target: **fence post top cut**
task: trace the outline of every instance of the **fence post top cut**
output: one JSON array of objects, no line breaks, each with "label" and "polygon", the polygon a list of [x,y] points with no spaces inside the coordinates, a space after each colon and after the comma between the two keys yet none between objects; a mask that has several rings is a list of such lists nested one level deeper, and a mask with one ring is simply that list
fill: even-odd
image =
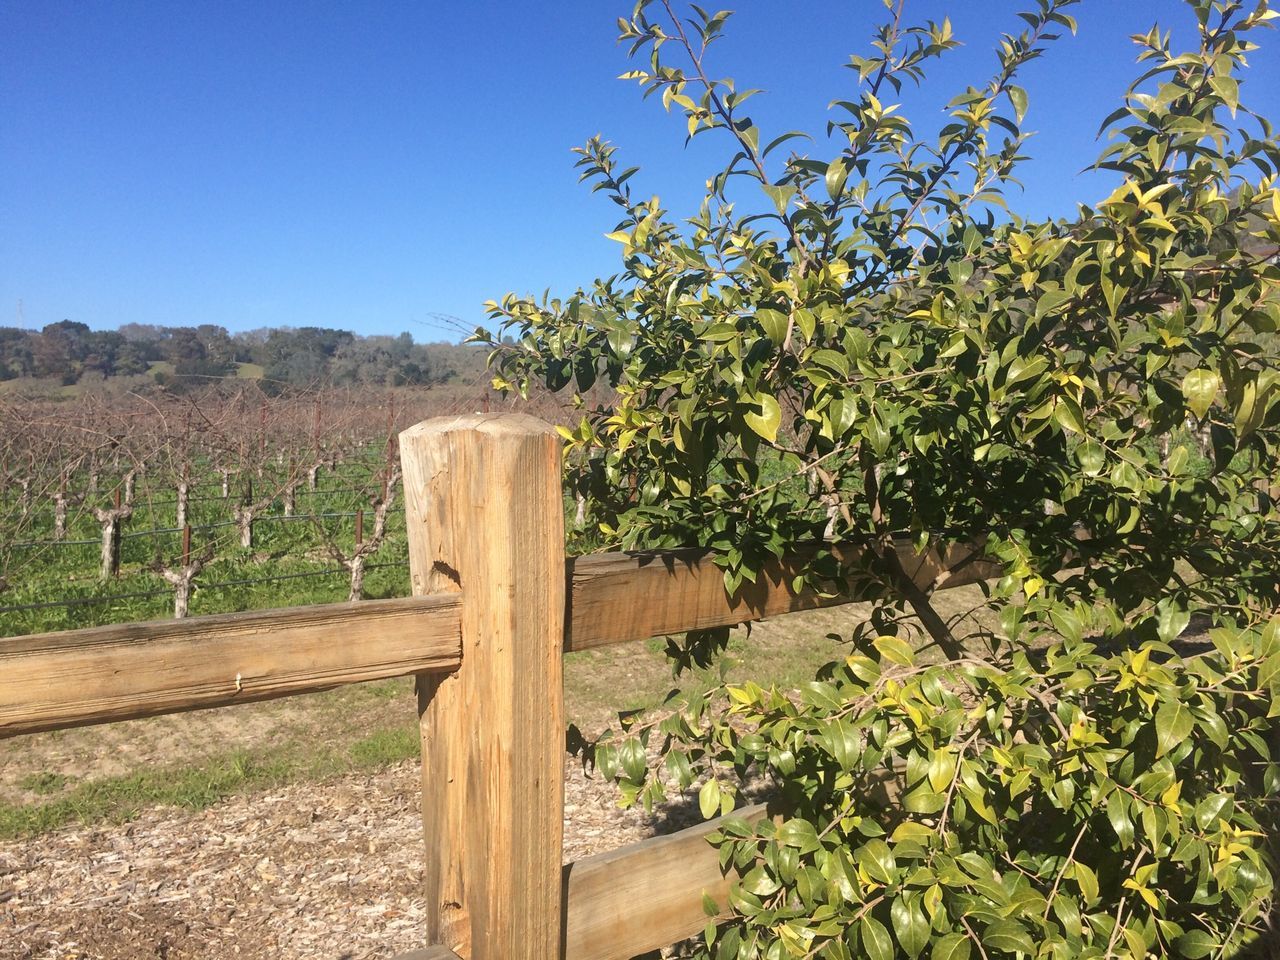
[{"label": "fence post top cut", "polygon": [[401,432],[400,437],[401,441],[459,432],[476,432],[493,436],[511,436],[544,434],[558,436],[555,427],[543,420],[528,414],[520,413],[496,412],[492,413],[477,413],[431,418],[420,422]]}]

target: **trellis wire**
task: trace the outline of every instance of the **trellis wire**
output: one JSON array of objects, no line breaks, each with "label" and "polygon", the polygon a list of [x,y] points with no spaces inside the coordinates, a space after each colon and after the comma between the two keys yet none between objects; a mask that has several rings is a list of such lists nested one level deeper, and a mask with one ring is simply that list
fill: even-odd
[{"label": "trellis wire", "polygon": [[[68,600],[50,601],[0,607],[1,613],[112,602],[118,600],[171,595],[171,589],[158,590],[96,597],[75,598]],[[349,573],[343,566],[321,570],[265,577],[203,583],[198,580],[192,581],[199,591],[242,585],[249,585],[295,579]],[[366,563],[365,570],[393,568],[404,568],[406,563]]]},{"label": "trellis wire", "polygon": [[[254,518],[252,523],[279,522],[334,518],[355,518],[356,511],[330,513],[283,515],[266,515]],[[93,545],[100,544],[100,538],[81,540],[39,541],[27,541],[8,544],[7,548],[24,548]],[[181,533],[183,528],[155,528],[148,530],[123,533],[121,539],[128,539],[177,533]],[[191,526],[192,531],[206,530],[236,525],[237,521],[230,520]]]}]

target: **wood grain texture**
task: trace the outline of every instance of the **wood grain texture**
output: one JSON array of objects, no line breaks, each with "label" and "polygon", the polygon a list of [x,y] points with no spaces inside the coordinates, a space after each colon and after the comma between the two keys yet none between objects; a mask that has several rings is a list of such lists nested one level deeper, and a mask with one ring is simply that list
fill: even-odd
[{"label": "wood grain texture", "polygon": [[[566,865],[563,874],[565,893],[565,960],[626,960],[700,934],[710,919],[702,908],[703,893],[711,897],[720,908],[720,916],[727,916],[728,893],[738,874],[721,872],[717,850],[706,839],[726,818],[718,818],[667,836],[649,839]],[[869,780],[867,796],[887,808],[895,805],[906,762],[877,771]],[[738,809],[730,816],[754,822],[771,815],[779,823],[783,813],[759,804]]]},{"label": "wood grain texture", "polygon": [[[569,864],[563,869],[566,908],[564,960],[628,960],[640,953],[664,947],[701,932],[709,919],[702,908],[702,894],[710,895],[723,910],[727,905],[728,890],[736,875],[722,875],[716,850],[705,838],[721,824],[718,819],[663,837],[648,840]],[[737,810],[733,816],[755,821],[767,815],[763,804]]]},{"label": "wood grain texture", "polygon": [[101,627],[0,640],[0,737],[256,701],[327,689],[343,684],[455,668],[460,661],[460,600],[455,594],[313,606]]},{"label": "wood grain texture", "polygon": [[[833,596],[811,589],[795,592],[790,585],[809,558],[803,551],[768,565],[755,584],[745,584],[735,597],[726,595],[721,571],[703,550],[675,550],[646,553],[605,553],[576,558],[570,562],[571,604],[564,650],[577,651],[610,644],[693,630],[727,626],[797,611],[845,604],[865,598],[859,591]],[[931,587],[940,575],[968,558],[973,549],[955,545],[943,556],[932,550],[918,555],[909,542],[894,545],[905,568],[919,586]],[[998,572],[996,564],[976,560],[960,568],[938,587],[949,588],[988,579]],[[837,545],[833,550],[848,569],[858,569],[867,562],[867,548]]]},{"label": "wood grain texture", "polygon": [[427,942],[449,946],[463,960],[558,960],[560,949],[564,733],[562,674],[565,598],[565,569],[560,440],[552,427],[525,415],[477,415],[426,421],[400,434],[413,592],[430,594],[446,588],[463,590],[461,667],[452,675],[419,677],[419,705],[423,753],[423,810],[426,844],[425,893],[428,917]]}]

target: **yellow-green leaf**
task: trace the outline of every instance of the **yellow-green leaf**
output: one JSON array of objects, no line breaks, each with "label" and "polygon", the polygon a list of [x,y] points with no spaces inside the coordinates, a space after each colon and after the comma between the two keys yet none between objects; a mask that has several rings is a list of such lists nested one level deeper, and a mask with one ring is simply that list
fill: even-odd
[{"label": "yellow-green leaf", "polygon": [[710,819],[718,815],[720,807],[720,787],[718,781],[714,779],[708,779],[699,792],[699,807],[704,819]]},{"label": "yellow-green leaf", "polygon": [[909,667],[914,665],[914,652],[909,644],[897,637],[885,635],[876,638],[873,644],[884,658],[900,665]]},{"label": "yellow-green leaf", "polygon": [[1204,418],[1216,398],[1221,386],[1221,380],[1218,372],[1201,368],[1189,372],[1183,380],[1182,391],[1189,409],[1199,418]]},{"label": "yellow-green leaf", "polygon": [[775,442],[781,421],[781,407],[775,398],[769,394],[760,394],[757,399],[762,409],[761,415],[751,412],[744,414],[744,421],[754,432],[767,441]]}]

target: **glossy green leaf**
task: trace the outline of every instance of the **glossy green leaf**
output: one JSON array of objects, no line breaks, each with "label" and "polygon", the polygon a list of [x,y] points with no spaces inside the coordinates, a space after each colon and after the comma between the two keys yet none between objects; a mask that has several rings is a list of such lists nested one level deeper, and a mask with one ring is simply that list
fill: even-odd
[{"label": "glossy green leaf", "polygon": [[898,943],[911,960],[915,960],[927,947],[930,936],[930,925],[921,908],[918,897],[913,896],[909,897],[900,896],[892,902],[890,912],[892,927]]},{"label": "glossy green leaf", "polygon": [[944,936],[936,940],[930,954],[930,960],[969,960],[971,953],[971,943],[966,934],[952,933]]},{"label": "glossy green leaf", "polygon": [[1035,946],[1025,928],[1017,922],[1008,920],[999,920],[986,927],[981,936],[982,945],[990,950],[1002,951],[1006,953],[1018,953],[1030,956],[1035,955]]},{"label": "glossy green leaf", "polygon": [[859,932],[862,945],[868,960],[894,960],[894,949],[892,940],[888,931],[882,923],[868,913],[859,921]]},{"label": "glossy green leaf", "polygon": [[761,413],[748,412],[744,414],[744,421],[757,435],[770,442],[775,441],[781,421],[781,408],[777,400],[769,394],[761,394],[756,398],[761,408]]},{"label": "glossy green leaf", "polygon": [[711,819],[719,814],[721,801],[721,790],[719,782],[712,778],[707,780],[699,790],[698,800],[700,811],[704,819]]},{"label": "glossy green leaf", "polygon": [[1157,739],[1157,756],[1165,754],[1180,744],[1191,732],[1194,727],[1194,720],[1188,705],[1179,700],[1161,704],[1156,713],[1155,724]]},{"label": "glossy green leaf", "polygon": [[1221,379],[1216,372],[1205,369],[1197,369],[1189,372],[1184,378],[1182,384],[1182,391],[1189,409],[1199,418],[1205,417],[1221,389]]},{"label": "glossy green leaf", "polygon": [[875,648],[887,661],[904,666],[912,666],[915,661],[914,652],[909,644],[900,638],[889,635],[883,635],[876,638],[873,642]]}]

